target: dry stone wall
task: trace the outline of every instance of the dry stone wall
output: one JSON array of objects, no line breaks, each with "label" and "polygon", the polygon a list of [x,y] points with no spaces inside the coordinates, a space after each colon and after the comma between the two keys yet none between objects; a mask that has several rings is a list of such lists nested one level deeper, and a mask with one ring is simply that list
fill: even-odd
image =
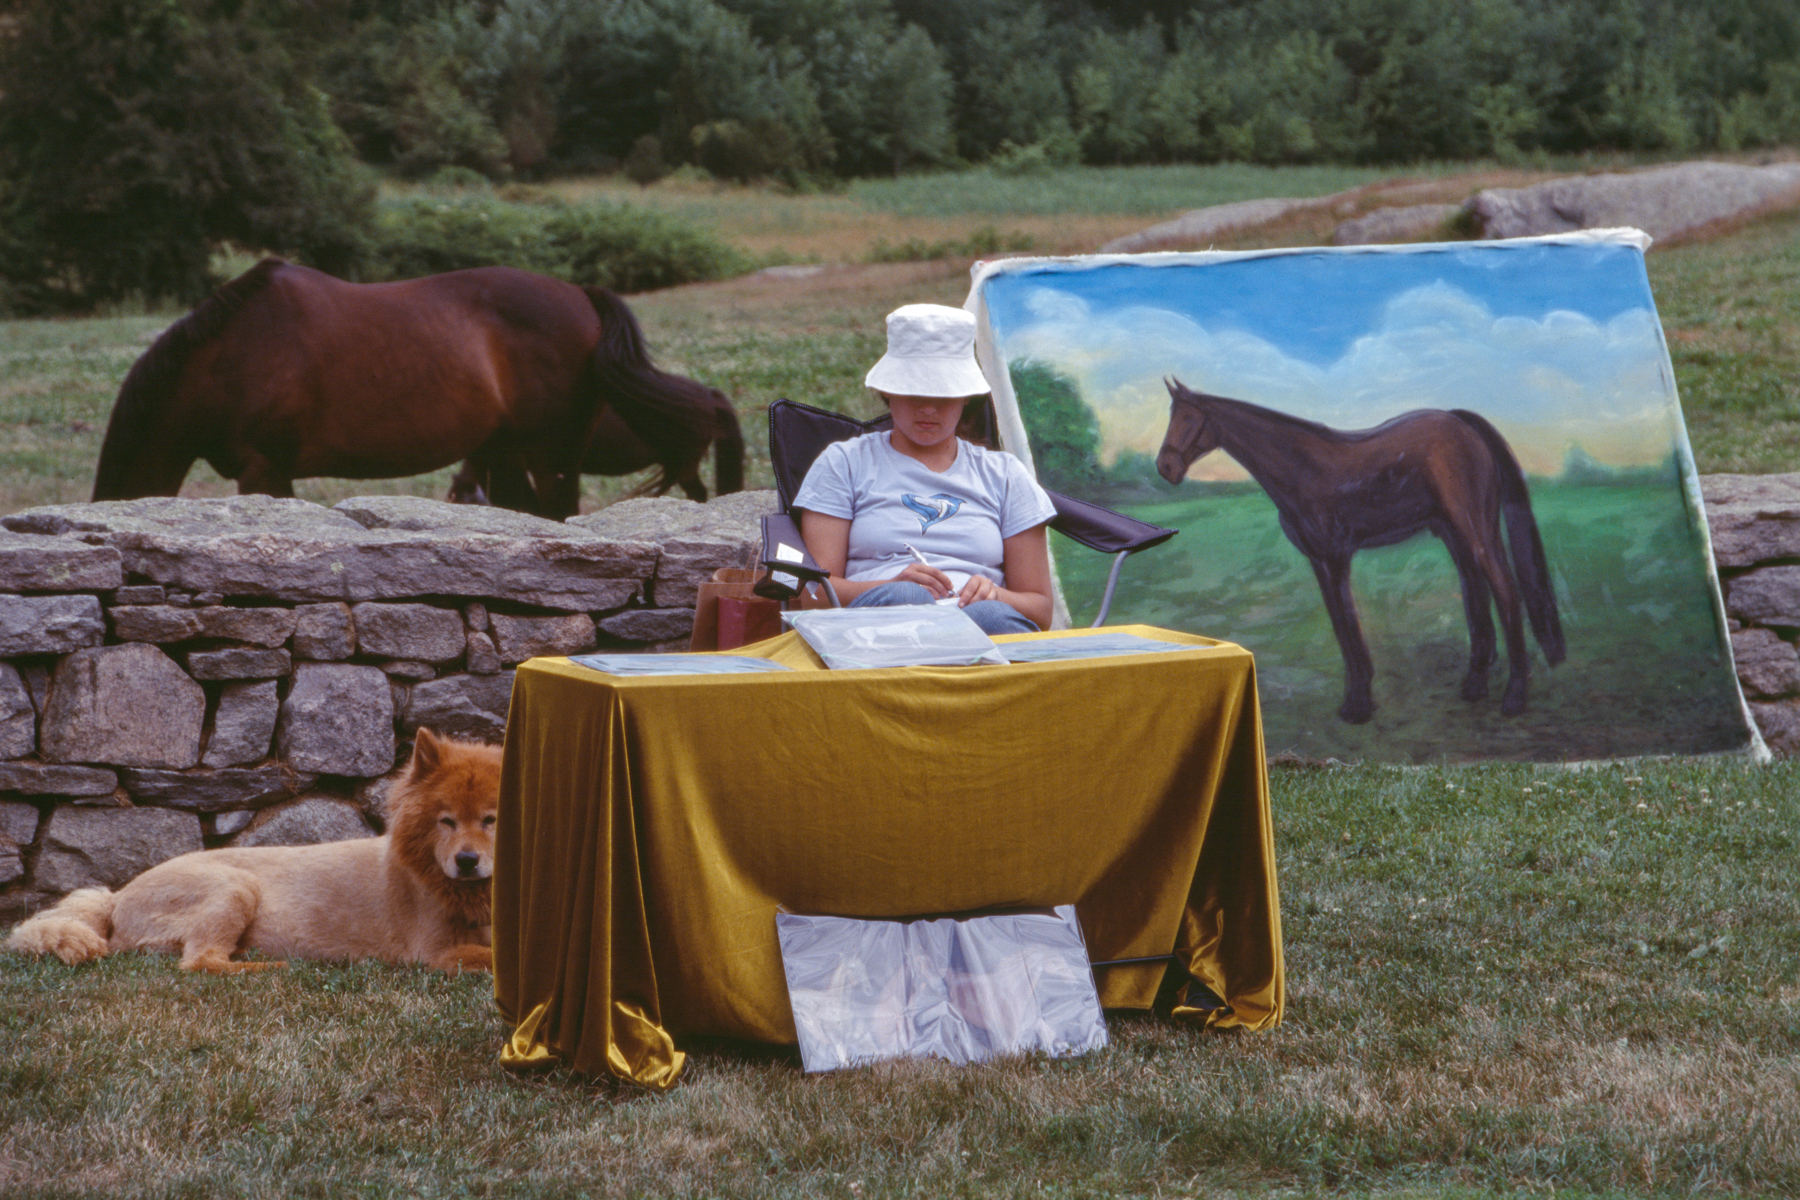
[{"label": "dry stone wall", "polygon": [[[638,499],[560,524],[508,512],[399,497],[357,498],[331,508],[254,496],[212,501],[165,499],[39,508],[0,518],[0,920],[14,918],[79,885],[119,885],[156,862],[200,847],[304,843],[370,835],[380,829],[385,795],[418,727],[497,742],[504,730],[514,665],[534,656],[613,650],[686,648],[699,586],[717,567],[742,565],[758,543],[758,518],[776,506],[771,491],[712,500]],[[1767,743],[1778,756],[1800,753],[1800,475],[1703,477],[1702,483],[1740,681]]]},{"label": "dry stone wall", "polygon": [[0,919],[10,919],[80,885],[118,886],[156,862],[201,847],[305,843],[371,835],[381,828],[383,800],[417,728],[497,742],[504,730],[514,665],[537,655],[686,648],[700,582],[721,566],[742,566],[758,543],[758,517],[776,507],[773,492],[751,492],[712,500],[635,499],[562,523],[499,510],[406,497],[359,497],[331,507],[251,495],[223,500],[154,499],[36,508],[0,518]]},{"label": "dry stone wall", "polygon": [[1737,673],[1747,701],[1768,746],[1778,757],[1800,754],[1800,608],[1800,473],[1764,476],[1720,475],[1702,477],[1702,490],[1723,594]]}]

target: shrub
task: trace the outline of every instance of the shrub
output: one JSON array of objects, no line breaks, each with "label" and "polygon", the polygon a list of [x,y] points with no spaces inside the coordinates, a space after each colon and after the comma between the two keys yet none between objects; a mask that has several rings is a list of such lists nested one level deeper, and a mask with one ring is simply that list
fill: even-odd
[{"label": "shrub", "polygon": [[396,201],[382,207],[373,246],[359,274],[370,280],[400,279],[477,266],[509,265],[576,282],[630,292],[729,276],[750,269],[749,260],[740,252],[678,219],[625,205],[599,204],[577,207],[555,202],[528,204],[479,196]]}]

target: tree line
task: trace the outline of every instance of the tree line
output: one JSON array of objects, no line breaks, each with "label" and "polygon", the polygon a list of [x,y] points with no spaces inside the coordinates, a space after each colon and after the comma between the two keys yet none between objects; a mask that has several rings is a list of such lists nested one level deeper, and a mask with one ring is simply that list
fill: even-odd
[{"label": "tree line", "polygon": [[619,169],[643,183],[683,166],[732,179],[821,187],[843,178],[987,163],[1005,171],[1057,165],[1235,161],[1391,163],[1617,150],[1663,152],[1735,150],[1800,141],[1800,9],[1789,0],[1077,0],[308,0],[0,0],[0,287],[17,296],[68,274],[196,285],[189,247],[198,238],[285,249],[329,268],[353,265],[373,202],[368,167],[415,179],[469,171],[496,181]]}]

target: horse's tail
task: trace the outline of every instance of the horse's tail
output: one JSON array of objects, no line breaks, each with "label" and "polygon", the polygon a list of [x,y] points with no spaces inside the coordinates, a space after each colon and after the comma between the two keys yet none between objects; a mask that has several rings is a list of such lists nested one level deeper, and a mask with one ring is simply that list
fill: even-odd
[{"label": "horse's tail", "polygon": [[35,955],[52,954],[72,965],[103,956],[109,952],[115,895],[105,887],[82,888],[70,893],[54,906],[24,921],[14,929],[4,945],[6,949]]},{"label": "horse's tail", "polygon": [[689,378],[661,370],[652,361],[636,317],[620,297],[606,289],[588,286],[585,290],[601,323],[601,336],[594,353],[594,368],[601,398],[610,404],[627,427],[665,463],[675,455],[668,452],[681,445],[714,441],[717,491],[723,493],[742,489],[743,442],[737,417],[723,394]]},{"label": "horse's tail", "polygon": [[1453,414],[1480,434],[1498,468],[1501,481],[1502,505],[1511,557],[1531,627],[1550,664],[1554,666],[1565,658],[1566,646],[1544,548],[1531,505],[1524,474],[1508,443],[1495,427],[1480,415],[1466,410],[1453,410]]},{"label": "horse's tail", "polygon": [[213,294],[163,332],[128,372],[113,407],[97,465],[92,499],[97,501],[176,493],[192,460],[147,464],[144,459],[177,389],[184,370],[195,349],[215,338],[254,295],[266,288],[274,271],[286,264],[279,258],[265,258],[250,270],[216,289]]}]

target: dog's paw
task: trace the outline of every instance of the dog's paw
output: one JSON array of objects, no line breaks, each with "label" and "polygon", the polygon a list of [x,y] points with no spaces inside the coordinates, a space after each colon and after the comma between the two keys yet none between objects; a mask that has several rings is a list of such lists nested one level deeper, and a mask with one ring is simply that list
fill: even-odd
[{"label": "dog's paw", "polygon": [[7,941],[6,949],[37,955],[52,954],[67,964],[74,965],[104,956],[109,951],[108,940],[95,929],[75,921],[58,920],[50,922],[28,922],[20,926]]},{"label": "dog's paw", "polygon": [[458,973],[464,971],[492,971],[492,952],[488,946],[476,944],[464,944],[452,948],[439,956],[434,965],[450,973]]}]

